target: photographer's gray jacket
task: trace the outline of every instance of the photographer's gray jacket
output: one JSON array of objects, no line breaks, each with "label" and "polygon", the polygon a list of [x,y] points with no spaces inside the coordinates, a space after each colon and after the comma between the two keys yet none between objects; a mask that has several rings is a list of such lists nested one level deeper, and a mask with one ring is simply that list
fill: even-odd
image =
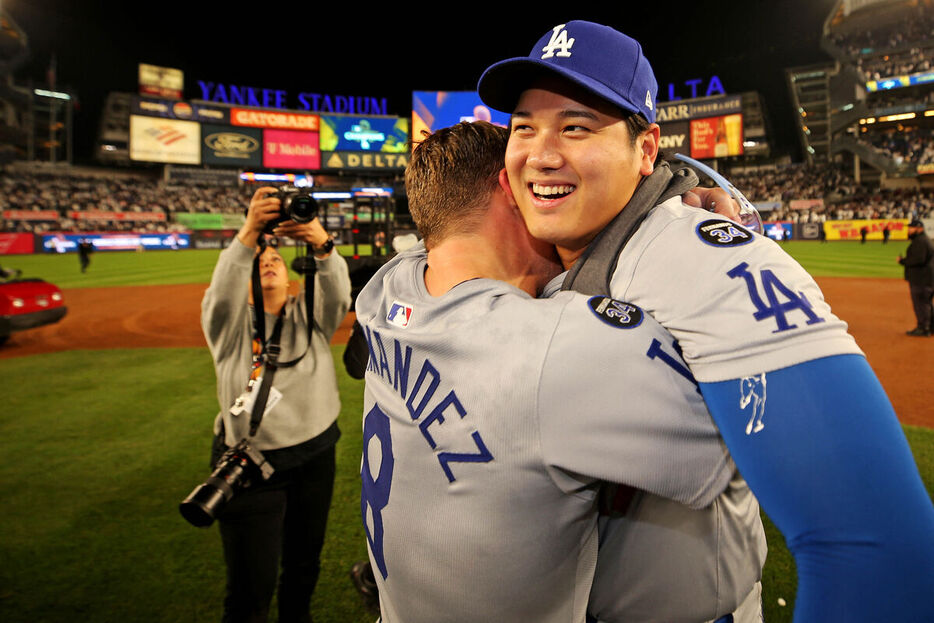
[{"label": "photographer's gray jacket", "polygon": [[[330,343],[331,338],[349,310],[351,302],[351,285],[347,262],[335,251],[323,260],[314,260],[317,268],[314,302],[316,327],[307,353],[294,367],[280,368],[275,374],[273,387],[282,393],[282,398],[265,416],[251,444],[261,451],[295,446],[319,435],[335,422],[340,410],[340,401]],[[248,303],[254,250],[234,239],[230,246],[221,252],[209,286],[202,301],[202,328],[214,361],[220,410],[214,425],[215,433],[225,430],[225,443],[230,447],[249,434],[250,412],[234,416],[229,409],[246,388],[251,368],[252,314]],[[306,305],[303,291],[296,297],[290,296],[286,306],[281,338],[280,362],[290,361],[300,356],[308,343]],[[267,339],[273,329],[277,317],[267,312],[265,322]]]}]

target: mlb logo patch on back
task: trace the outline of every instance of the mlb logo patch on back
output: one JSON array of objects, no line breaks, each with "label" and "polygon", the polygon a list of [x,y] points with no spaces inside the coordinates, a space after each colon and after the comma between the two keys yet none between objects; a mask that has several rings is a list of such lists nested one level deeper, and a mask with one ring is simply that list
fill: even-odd
[{"label": "mlb logo patch on back", "polygon": [[392,324],[401,328],[405,328],[408,325],[413,312],[413,306],[402,302],[394,301],[391,306],[387,316],[387,321]]}]

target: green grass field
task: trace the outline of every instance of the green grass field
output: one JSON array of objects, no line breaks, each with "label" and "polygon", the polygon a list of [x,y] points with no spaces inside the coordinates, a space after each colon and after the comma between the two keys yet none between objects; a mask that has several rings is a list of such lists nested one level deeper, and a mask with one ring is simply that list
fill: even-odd
[{"label": "green grass field", "polygon": [[[0,360],[0,372],[7,388],[0,425],[3,447],[0,480],[0,622],[9,623],[77,621],[112,622],[203,622],[219,620],[225,570],[216,526],[200,530],[184,522],[176,505],[207,476],[211,426],[217,409],[213,368],[206,348],[174,349],[81,350]],[[333,347],[343,403],[336,486],[323,559],[322,576],[312,606],[317,622],[361,623],[375,620],[364,608],[347,576],[352,563],[367,556],[359,512],[362,382],[347,377],[340,359],[342,346]],[[43,277],[65,288],[208,282],[217,251],[95,253],[88,274],[79,273],[77,256],[4,256],[2,265],[21,268],[26,276]],[[789,242],[785,247],[814,275],[902,276],[894,259],[906,244]],[[764,608],[768,623],[791,621],[796,579],[793,562],[780,536],[767,521],[770,551],[764,574]],[[934,492],[934,430],[904,427],[928,490]],[[788,606],[776,605],[781,596]]]},{"label": "green grass field", "polygon": [[[19,268],[23,278],[41,278],[56,284],[63,289],[74,288],[131,286],[142,285],[165,285],[209,282],[219,250],[186,250],[182,251],[147,251],[143,252],[127,251],[97,252],[91,255],[91,263],[86,273],[81,273],[76,253],[0,256],[0,264],[5,268]],[[283,248],[282,255],[290,262],[297,252],[293,247]],[[337,248],[344,257],[349,257],[353,251],[348,245]],[[361,246],[358,251],[369,254],[369,247]],[[291,272],[292,278],[299,279],[297,273]]]},{"label": "green grass field", "polygon": [[[61,288],[110,287],[130,285],[158,285],[207,282],[216,261],[218,250],[185,250],[187,251],[101,252],[93,254],[88,272],[81,274],[76,253],[4,256],[0,262],[5,268],[20,268],[24,277],[39,277],[55,283]],[[904,254],[907,242],[868,242],[864,245],[857,242],[836,242],[823,244],[809,241],[791,241],[780,245],[814,276],[845,276],[901,278],[903,268],[895,262],[899,254]],[[296,252],[293,248],[286,248],[282,253],[289,262]],[[341,254],[349,257],[352,251],[351,247],[339,247]],[[369,253],[369,248],[360,248],[361,253]]]}]

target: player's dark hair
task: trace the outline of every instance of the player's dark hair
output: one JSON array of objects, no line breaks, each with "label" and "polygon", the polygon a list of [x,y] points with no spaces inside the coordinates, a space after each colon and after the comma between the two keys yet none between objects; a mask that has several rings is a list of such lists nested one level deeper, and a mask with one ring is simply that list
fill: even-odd
[{"label": "player's dark hair", "polygon": [[431,133],[423,132],[424,139],[416,144],[405,174],[406,187],[410,211],[427,248],[432,246],[454,231],[467,231],[485,215],[483,210],[497,186],[499,173],[503,167],[508,133],[507,129],[482,121],[460,123]]},{"label": "player's dark hair", "polygon": [[649,129],[650,124],[645,117],[640,114],[634,113],[629,113],[624,111],[625,115],[624,120],[628,128],[630,136],[631,146],[635,146],[637,138],[643,133]]}]

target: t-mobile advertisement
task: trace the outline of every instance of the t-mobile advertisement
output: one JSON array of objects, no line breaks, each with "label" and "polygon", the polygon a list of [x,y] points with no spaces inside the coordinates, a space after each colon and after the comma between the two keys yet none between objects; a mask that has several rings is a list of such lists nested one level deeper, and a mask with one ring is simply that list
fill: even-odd
[{"label": "t-mobile advertisement", "polygon": [[270,168],[279,168],[303,170],[320,168],[319,132],[309,132],[286,130],[278,130],[264,129],[263,134],[263,166]]}]

